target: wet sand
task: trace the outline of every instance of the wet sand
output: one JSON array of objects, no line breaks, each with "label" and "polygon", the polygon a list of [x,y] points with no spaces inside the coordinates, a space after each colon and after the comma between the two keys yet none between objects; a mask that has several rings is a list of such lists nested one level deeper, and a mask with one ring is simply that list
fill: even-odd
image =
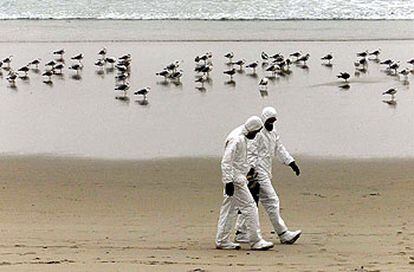
[{"label": "wet sand", "polygon": [[[66,65],[70,64],[69,57],[80,52],[85,54],[84,67],[79,78],[73,77],[73,72],[65,69],[63,76],[53,77],[53,85],[44,84],[40,75],[31,72],[29,81],[18,80],[16,89],[8,87],[5,70],[0,81],[0,132],[0,151],[7,154],[56,154],[119,159],[148,159],[155,158],[220,156],[224,139],[229,131],[253,114],[259,114],[264,106],[272,105],[278,109],[280,116],[278,125],[283,141],[292,153],[316,156],[353,157],[414,157],[414,106],[414,93],[411,86],[413,74],[409,75],[408,86],[394,76],[386,75],[383,66],[370,60],[367,74],[353,75],[356,52],[382,48],[381,59],[391,58],[400,61],[401,68],[410,66],[403,64],[413,57],[414,40],[410,21],[372,21],[246,22],[160,22],[100,21],[0,21],[0,29],[5,33],[0,47],[0,56],[14,55],[13,67],[18,68],[35,58],[42,58],[44,63],[52,58],[51,51],[61,48],[66,48]],[[227,68],[223,55],[230,50],[248,62],[258,60],[261,52],[288,54],[297,50],[312,54],[307,67],[293,66],[291,75],[270,80],[267,97],[261,97],[257,84],[265,74],[261,68],[255,76],[246,70],[236,74],[234,86],[222,72]],[[108,70],[98,75],[94,66],[98,51],[103,45],[107,47],[109,56],[119,56],[125,53],[132,54],[130,102],[125,104],[114,98],[114,72]],[[194,57],[207,51],[213,52],[213,70],[203,92],[194,81]],[[154,75],[173,60],[183,60],[184,77],[179,85],[166,82]],[[152,87],[146,107],[137,103],[132,93],[146,86]],[[392,87],[398,88],[397,105],[391,106],[383,103],[382,92]],[[346,70],[352,75],[350,90],[343,90],[335,75]],[[321,66],[320,57],[330,52],[334,54],[333,67]],[[234,34],[229,35],[225,36],[224,29]]]},{"label": "wet sand", "polygon": [[[293,247],[276,244],[275,248],[267,252],[251,252],[245,245],[241,251],[222,251],[214,249],[214,239],[219,208],[222,200],[219,166],[219,159],[179,159],[144,161],[119,161],[41,157],[1,157],[0,162],[0,241],[1,271],[127,271],[198,271],[250,271],[351,271],[363,265],[368,271],[412,271],[414,267],[414,235],[413,220],[414,160],[333,160],[305,157],[297,158],[303,174],[296,178],[286,166],[274,165],[275,185],[281,198],[282,214],[290,228],[301,228],[305,234]],[[275,241],[270,224],[260,207],[262,231],[265,238]]]}]

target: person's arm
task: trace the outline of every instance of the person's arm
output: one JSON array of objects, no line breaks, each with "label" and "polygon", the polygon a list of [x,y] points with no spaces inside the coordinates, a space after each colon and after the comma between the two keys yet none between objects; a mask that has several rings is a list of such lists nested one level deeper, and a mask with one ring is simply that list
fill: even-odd
[{"label": "person's arm", "polygon": [[222,180],[224,184],[229,183],[234,181],[234,168],[233,161],[237,148],[237,143],[234,139],[230,139],[226,144],[223,157],[221,163],[222,175],[223,179]]},{"label": "person's arm", "polygon": [[276,134],[276,138],[275,153],[276,155],[283,164],[290,166],[297,176],[301,175],[300,174],[300,170],[295,161],[295,160],[289,153],[286,149],[285,147],[280,140],[280,136],[275,132]]}]

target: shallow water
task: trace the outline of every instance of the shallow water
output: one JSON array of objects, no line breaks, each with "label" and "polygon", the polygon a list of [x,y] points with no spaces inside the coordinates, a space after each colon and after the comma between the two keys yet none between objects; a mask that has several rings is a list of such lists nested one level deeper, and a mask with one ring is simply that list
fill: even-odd
[{"label": "shallow water", "polygon": [[87,0],[61,1],[45,0],[41,1],[31,0],[6,0],[0,3],[0,19],[64,19],[77,18],[100,19],[131,19],[135,20],[146,19],[194,19],[217,20],[226,19],[230,20],[251,19],[277,20],[284,19],[414,19],[414,2],[410,0],[376,0],[370,1],[350,0],[346,1],[330,0],[321,1],[311,0],[234,0],[230,1],[208,0],[184,0],[178,1],[156,0],[125,0],[121,2],[114,0]]},{"label": "shallow water", "polygon": [[[0,43],[0,56],[15,55],[13,66],[19,67],[35,57],[40,57],[45,61],[51,59],[51,51],[64,47],[68,57],[82,51],[86,56],[80,80],[73,79],[71,71],[65,70],[62,78],[55,77],[52,86],[42,83],[40,75],[31,73],[28,81],[17,80],[17,89],[8,88],[4,70],[0,85],[0,152],[5,153],[44,153],[130,159],[190,156],[221,156],[225,135],[252,114],[259,114],[264,106],[272,105],[278,109],[280,116],[277,127],[288,150],[295,154],[319,156],[372,157],[414,157],[414,96],[412,86],[403,84],[398,78],[386,75],[379,64],[370,61],[368,73],[351,79],[351,87],[348,91],[340,88],[335,76],[340,71],[354,72],[355,53],[367,49],[382,48],[382,58],[393,58],[404,63],[413,56],[414,41],[378,41],[319,42],[124,42],[30,43]],[[292,75],[269,82],[268,97],[261,97],[257,85],[264,72],[259,68],[257,79],[245,71],[235,76],[236,85],[225,84],[227,77],[221,72],[227,68],[223,55],[230,50],[234,51],[237,58],[244,58],[248,61],[258,60],[261,51],[286,54],[298,50],[311,53],[308,69],[292,66]],[[97,50],[106,45],[110,56],[118,56],[127,52],[132,54],[131,87],[129,94],[131,101],[127,103],[114,99],[114,73],[97,74],[93,63],[97,56]],[[207,51],[212,51],[214,68],[205,92],[198,91],[194,82],[194,57]],[[154,74],[174,59],[183,60],[184,75],[181,85],[165,84]],[[135,102],[132,92],[144,86],[152,86],[148,105],[144,106]],[[397,106],[390,106],[382,102],[384,98],[381,93],[391,87],[398,87]],[[330,51],[335,57],[332,69],[322,65],[319,58]],[[412,85],[413,74],[408,78]]]}]

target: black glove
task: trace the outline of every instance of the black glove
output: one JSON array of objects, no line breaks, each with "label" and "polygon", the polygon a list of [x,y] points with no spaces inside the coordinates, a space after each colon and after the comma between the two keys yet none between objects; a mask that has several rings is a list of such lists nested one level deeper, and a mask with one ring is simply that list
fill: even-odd
[{"label": "black glove", "polygon": [[225,194],[229,196],[233,196],[234,192],[234,186],[233,182],[228,182],[230,183],[226,183],[225,188]]},{"label": "black glove", "polygon": [[260,186],[260,185],[257,180],[251,180],[250,182],[249,180],[248,187],[250,192],[253,198],[257,205],[258,205],[259,200]]},{"label": "black glove", "polygon": [[289,165],[295,173],[297,177],[298,176],[300,175],[300,170],[295,161],[294,161],[289,164]]},{"label": "black glove", "polygon": [[258,174],[254,169],[255,168],[250,168],[249,172],[247,173],[246,178],[249,182],[252,181],[253,181],[257,178]]}]

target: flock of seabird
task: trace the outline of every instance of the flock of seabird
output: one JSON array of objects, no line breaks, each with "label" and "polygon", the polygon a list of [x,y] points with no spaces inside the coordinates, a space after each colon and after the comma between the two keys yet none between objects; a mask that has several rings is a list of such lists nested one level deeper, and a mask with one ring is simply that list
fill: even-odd
[{"label": "flock of seabird", "polygon": [[[247,63],[245,59],[234,60],[235,55],[232,51],[225,54],[227,69],[222,72],[230,78],[225,84],[235,84],[234,75],[246,69],[249,75],[257,77],[257,70],[261,64],[265,76],[259,80],[258,87],[262,96],[266,96],[269,81],[277,77],[282,77],[292,73],[291,65],[295,65],[303,69],[308,69],[307,63],[311,54],[298,51],[292,53],[286,58],[281,53],[271,54],[261,52],[260,59]],[[97,74],[104,73],[104,68],[110,71],[116,71],[114,90],[116,94],[115,98],[122,101],[129,101],[128,91],[130,87],[129,83],[131,62],[131,54],[126,54],[117,58],[107,56],[107,49],[103,48],[97,52],[98,57],[94,64],[97,68]],[[390,59],[380,60],[381,48],[373,51],[365,51],[356,53],[357,59],[354,63],[355,70],[354,75],[358,76],[368,71],[369,62],[375,62],[385,66],[384,72],[390,76],[399,76],[404,84],[409,84],[408,77],[410,73],[414,73],[414,69],[405,68],[399,71],[401,61],[395,61]],[[8,71],[6,79],[12,87],[16,87],[16,79],[28,80],[30,71],[39,73],[40,59],[35,59],[15,71],[11,66],[13,55],[0,60],[0,76],[3,70]],[[210,74],[213,70],[212,53],[208,52],[194,57],[195,65],[194,71],[196,75],[195,83],[198,90],[205,91],[204,83],[210,81]],[[42,74],[44,84],[53,84],[52,78],[62,74],[65,67],[64,48],[52,52],[53,58],[44,64],[44,70]],[[155,75],[163,78],[163,83],[181,85],[180,80],[184,73],[180,68],[182,61],[177,60],[168,64]],[[84,55],[80,53],[70,57],[71,64],[67,68],[74,71],[73,78],[80,79],[80,73],[83,68],[82,62]],[[133,92],[135,96],[142,99],[135,100],[144,106],[148,103],[147,96],[152,88],[146,87]],[[344,81],[338,86],[343,89],[349,89],[351,76],[350,72],[340,72],[336,77]],[[383,101],[391,105],[395,105],[396,87],[381,93],[390,96],[390,100]],[[323,66],[332,67],[334,55],[330,53],[320,58]],[[406,62],[414,67],[414,58]]]}]

